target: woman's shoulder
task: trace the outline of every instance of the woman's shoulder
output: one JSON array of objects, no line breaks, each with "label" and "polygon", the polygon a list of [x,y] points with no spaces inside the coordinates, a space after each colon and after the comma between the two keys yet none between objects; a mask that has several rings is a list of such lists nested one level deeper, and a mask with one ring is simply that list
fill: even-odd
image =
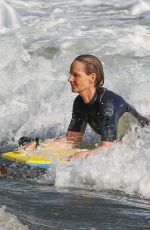
[{"label": "woman's shoulder", "polygon": [[112,91],[107,89],[108,88],[104,88],[103,91],[104,92],[99,95],[101,96],[98,96],[98,99],[101,106],[101,104],[105,107],[115,107],[117,108],[121,106],[122,107],[126,107],[127,103],[120,95]]},{"label": "woman's shoulder", "polygon": [[124,98],[118,94],[112,91],[107,89],[106,87],[104,90],[103,99],[109,100],[108,99],[111,101],[115,101],[116,100],[120,101],[125,102]]}]

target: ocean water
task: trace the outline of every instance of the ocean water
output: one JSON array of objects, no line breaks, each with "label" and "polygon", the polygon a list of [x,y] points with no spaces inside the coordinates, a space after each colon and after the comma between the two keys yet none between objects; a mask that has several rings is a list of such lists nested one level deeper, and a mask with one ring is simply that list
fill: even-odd
[{"label": "ocean water", "polygon": [[[0,153],[17,147],[17,141],[20,136],[51,138],[65,134],[71,117],[73,101],[76,95],[72,94],[68,83],[69,67],[74,58],[79,54],[88,53],[96,55],[102,60],[105,74],[105,87],[121,95],[143,115],[150,118],[150,96],[149,92],[150,86],[150,0],[144,0],[75,0],[0,0],[0,110]],[[43,175],[32,178],[22,175],[18,177],[10,175],[6,177],[0,177],[0,230],[17,230],[32,229],[36,230],[59,229],[100,229],[141,230],[150,229],[150,127],[146,127],[135,132],[134,129],[125,136],[122,143],[118,143],[102,153],[98,153],[84,160],[75,160],[64,164],[48,171]],[[84,139],[84,143],[98,141],[98,137],[88,127]],[[1,165],[4,160],[0,159]]]}]

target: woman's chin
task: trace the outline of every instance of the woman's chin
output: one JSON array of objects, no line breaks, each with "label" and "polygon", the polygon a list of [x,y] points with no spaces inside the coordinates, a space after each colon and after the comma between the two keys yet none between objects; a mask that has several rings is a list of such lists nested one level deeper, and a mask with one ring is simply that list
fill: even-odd
[{"label": "woman's chin", "polygon": [[73,93],[78,93],[78,89],[77,89],[74,87],[71,88]]}]

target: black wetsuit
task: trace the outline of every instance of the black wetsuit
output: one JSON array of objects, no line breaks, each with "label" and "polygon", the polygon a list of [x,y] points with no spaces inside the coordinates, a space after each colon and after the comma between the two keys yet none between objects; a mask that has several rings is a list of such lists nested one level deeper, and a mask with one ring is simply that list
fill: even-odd
[{"label": "black wetsuit", "polygon": [[94,95],[92,99],[89,104],[88,102],[87,105],[83,100],[79,94],[75,99],[73,106],[73,112],[71,121],[69,126],[68,131],[80,132],[84,132],[87,124],[88,123],[95,132],[101,135],[101,139],[104,141],[112,141],[116,140],[117,130],[117,128],[119,120],[124,113],[127,112],[131,114],[138,120],[142,127],[149,124],[149,122],[147,118],[145,118],[140,114],[121,97],[118,95],[104,88],[100,88],[102,89],[97,90]]}]

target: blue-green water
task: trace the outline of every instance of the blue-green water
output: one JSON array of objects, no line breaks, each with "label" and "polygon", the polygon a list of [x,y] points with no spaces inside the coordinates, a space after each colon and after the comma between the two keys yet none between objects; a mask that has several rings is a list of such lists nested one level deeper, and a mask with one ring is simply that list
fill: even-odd
[{"label": "blue-green water", "polygon": [[6,216],[8,211],[16,215],[21,222],[29,227],[29,229],[41,229],[45,230],[50,229],[122,229],[149,229],[150,223],[150,212],[149,201],[136,197],[128,196],[116,191],[103,191],[99,192],[75,189],[58,189],[52,186],[40,185],[31,182],[17,181],[5,179],[6,180],[1,180],[0,187],[0,202],[2,206],[6,205]]}]

